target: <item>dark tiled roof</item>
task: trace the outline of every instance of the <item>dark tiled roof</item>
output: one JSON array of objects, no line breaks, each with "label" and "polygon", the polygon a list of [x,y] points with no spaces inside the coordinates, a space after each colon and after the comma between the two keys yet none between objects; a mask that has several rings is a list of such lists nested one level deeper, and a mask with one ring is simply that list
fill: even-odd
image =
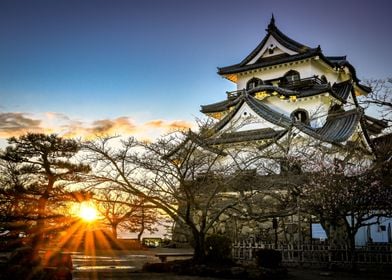
[{"label": "dark tiled roof", "polygon": [[320,54],[320,50],[318,49],[312,49],[307,52],[280,58],[273,60],[261,61],[253,64],[247,65],[242,65],[241,63],[225,67],[219,68],[218,69],[218,74],[222,75],[229,74],[233,74],[242,72],[255,69],[274,65],[286,63],[288,62],[300,60],[316,56]]},{"label": "dark tiled roof", "polygon": [[358,124],[363,113],[362,110],[356,109],[336,114],[328,117],[326,123],[320,128],[315,129],[309,126],[299,122],[295,122],[294,124],[298,129],[307,134],[315,138],[326,142],[333,143],[340,143],[346,141],[353,133]]},{"label": "dark tiled roof", "polygon": [[276,125],[287,128],[291,125],[291,119],[287,117],[287,116],[276,111],[272,109],[268,106],[251,96],[246,94],[244,97],[245,101],[249,106],[253,110],[261,117],[270,122]]},{"label": "dark tiled roof", "polygon": [[363,119],[364,121],[364,126],[365,128],[368,132],[369,133],[373,135],[377,135],[381,133],[383,129],[387,128],[388,127],[388,123],[385,121],[377,119],[367,115],[365,115]]},{"label": "dark tiled roof", "polygon": [[324,60],[329,61],[332,66],[335,67],[347,67],[352,75],[354,82],[363,90],[368,93],[371,92],[371,88],[368,87],[359,83],[360,81],[357,76],[356,71],[352,64],[351,64],[346,60],[346,56],[324,56]]},{"label": "dark tiled roof", "polygon": [[224,127],[232,118],[236,113],[242,105],[244,101],[243,96],[245,94],[241,94],[239,100],[239,101],[235,106],[233,110],[231,111],[223,118],[218,122],[215,124],[213,129],[214,131],[218,131]]},{"label": "dark tiled roof", "polygon": [[[234,74],[246,71],[264,67],[295,61],[313,57],[318,55],[323,61],[332,67],[335,68],[347,67],[351,72],[354,82],[357,83],[360,88],[366,92],[370,92],[372,90],[365,85],[359,84],[360,81],[357,76],[355,68],[348,62],[346,56],[324,56],[319,46],[316,48],[311,48],[295,41],[287,36],[278,29],[275,24],[275,21],[272,17],[267,29],[266,28],[267,33],[263,39],[255,49],[244,59],[240,63],[224,67],[218,67],[218,74],[223,75],[230,74]],[[298,53],[293,55],[286,54],[273,56],[266,58],[261,58],[253,64],[248,65],[249,62],[259,53],[266,43],[270,35],[271,35],[281,44],[287,48]]]},{"label": "dark tiled roof", "polygon": [[259,129],[244,131],[228,133],[224,133],[218,137],[214,138],[207,139],[207,143],[210,145],[233,143],[252,141],[262,140],[267,139],[272,139],[280,136],[286,132],[286,130],[282,130],[276,131],[271,128],[262,128],[264,129]]},{"label": "dark tiled roof", "polygon": [[239,96],[239,100],[233,111],[232,109],[225,117],[215,124],[214,128],[215,132],[221,130],[232,118],[240,108],[244,102],[254,111],[261,117],[270,122],[279,126],[287,128],[290,125],[291,121],[288,117],[283,114],[277,112],[266,105],[262,102],[259,101],[250,95],[244,90]]},{"label": "dark tiled roof", "polygon": [[372,92],[372,88],[362,84],[358,83],[357,82],[357,86],[363,90],[364,91],[368,93]]},{"label": "dark tiled roof", "polygon": [[[295,121],[285,115],[278,112],[272,109],[263,102],[256,99],[246,92],[245,91],[240,95],[240,100],[236,106],[237,107],[233,110],[214,126],[215,133],[222,129],[232,118],[243,104],[245,103],[257,114],[264,119],[275,125],[282,127],[284,132],[293,125],[303,132],[317,139],[331,143],[340,143],[346,141],[353,133],[363,114],[362,110],[358,108],[349,111],[337,112],[333,113],[328,116],[325,124],[320,128],[315,128],[303,123]],[[230,134],[235,138],[242,139],[243,134]],[[256,137],[256,132],[249,132],[252,137]],[[219,141],[228,142],[230,141],[223,138]],[[268,132],[272,133],[272,129]]]},{"label": "dark tiled roof", "polygon": [[333,63],[335,63],[346,62],[347,60],[346,61],[346,56],[326,56],[326,60],[327,59]]},{"label": "dark tiled roof", "polygon": [[189,130],[187,135],[185,139],[178,145],[164,156],[164,159],[169,159],[171,158],[185,147],[189,141],[191,141],[197,145],[202,148],[210,151],[214,153],[222,156],[226,156],[226,153],[222,151],[223,150],[211,146],[207,144],[207,142],[201,137],[197,134]]},{"label": "dark tiled roof", "polygon": [[334,83],[332,87],[333,92],[343,100],[345,100],[346,101],[353,87],[351,80],[349,80],[339,83]]},{"label": "dark tiled roof", "polygon": [[[267,29],[266,28],[267,33],[263,39],[258,45],[244,60],[239,63],[239,65],[244,66],[256,56],[264,46],[268,39],[271,34],[280,44],[281,44],[287,48],[294,51],[298,53],[304,53],[310,50],[311,50],[311,48],[300,43],[290,38],[283,33],[276,27],[274,18],[272,17]],[[275,57],[271,57],[267,59],[267,61],[274,58]]]},{"label": "dark tiled roof", "polygon": [[228,99],[223,101],[207,105],[202,105],[200,111],[203,113],[209,113],[220,112],[228,110],[231,107],[236,105],[240,100],[240,98],[238,97],[232,100]]},{"label": "dark tiled roof", "polygon": [[[349,80],[338,84],[334,84],[332,88],[330,84],[316,84],[309,88],[304,89],[300,90],[292,90],[280,87],[269,85],[262,85],[245,92],[249,95],[253,95],[258,92],[263,91],[273,92],[275,91],[282,95],[286,97],[295,96],[301,98],[312,96],[323,93],[328,92],[337,99],[344,102],[346,101],[352,88],[352,84]],[[203,113],[209,113],[220,112],[228,110],[230,107],[235,106],[242,100],[242,94],[239,94],[239,96],[232,100],[228,99],[223,101],[207,105],[202,105],[200,111]]]}]

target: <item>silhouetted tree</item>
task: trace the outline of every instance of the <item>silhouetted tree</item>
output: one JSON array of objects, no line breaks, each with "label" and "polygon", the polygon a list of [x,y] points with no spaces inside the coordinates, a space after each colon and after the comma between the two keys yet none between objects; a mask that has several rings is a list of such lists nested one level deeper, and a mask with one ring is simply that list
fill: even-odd
[{"label": "silhouetted tree", "polygon": [[134,232],[138,232],[138,240],[140,241],[141,235],[144,231],[146,229],[153,233],[156,229],[157,215],[156,207],[151,205],[147,205],[140,199],[129,193],[126,193],[120,190],[114,189],[107,185],[105,188],[101,188],[95,192],[94,200],[96,201],[97,209],[104,218],[105,222],[110,226],[114,238],[118,238],[118,228],[128,231]]},{"label": "silhouetted tree", "polygon": [[2,183],[2,191],[12,193],[15,198],[22,198],[24,205],[28,204],[28,208],[23,210],[24,214],[35,222],[32,244],[36,249],[42,243],[45,232],[46,220],[54,216],[48,207],[48,203],[61,203],[66,197],[70,198],[69,193],[66,189],[68,184],[81,181],[80,175],[89,172],[90,169],[88,165],[74,162],[73,158],[80,149],[78,142],[70,139],[64,139],[54,134],[50,135],[30,133],[19,137],[13,137],[8,139],[9,146],[0,154],[0,158],[7,173],[3,173],[1,177]]}]

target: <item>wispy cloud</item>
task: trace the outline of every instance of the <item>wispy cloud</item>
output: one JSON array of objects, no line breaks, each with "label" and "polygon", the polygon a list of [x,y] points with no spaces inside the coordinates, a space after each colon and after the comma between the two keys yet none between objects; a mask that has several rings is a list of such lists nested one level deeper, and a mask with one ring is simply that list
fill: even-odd
[{"label": "wispy cloud", "polygon": [[13,136],[18,136],[30,132],[56,133],[64,137],[72,138],[74,137],[88,139],[98,136],[109,135],[134,136],[143,139],[151,139],[168,132],[175,130],[190,129],[193,123],[182,120],[167,120],[161,119],[148,121],[144,123],[139,123],[127,116],[123,116],[112,119],[103,119],[91,121],[85,121],[71,118],[64,114],[53,112],[48,112],[41,114],[32,116],[31,114],[23,113],[16,113],[12,112],[4,113],[0,113],[0,138],[7,138]]},{"label": "wispy cloud", "polygon": [[30,117],[27,114],[15,112],[1,113],[0,111],[0,138],[6,138],[12,136],[18,136],[25,133],[29,131],[32,132],[37,132],[42,131],[41,120]]},{"label": "wispy cloud", "polygon": [[145,123],[145,125],[154,128],[158,128],[162,129],[163,128],[169,130],[175,130],[188,129],[192,127],[191,123],[190,123],[186,121],[179,120],[173,121],[157,120],[153,120]]}]

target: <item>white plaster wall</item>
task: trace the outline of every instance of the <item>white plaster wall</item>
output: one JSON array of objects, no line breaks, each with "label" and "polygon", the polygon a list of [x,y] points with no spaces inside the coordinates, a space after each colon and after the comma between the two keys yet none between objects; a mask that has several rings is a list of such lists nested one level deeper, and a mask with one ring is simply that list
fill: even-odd
[{"label": "white plaster wall", "polygon": [[340,79],[344,78],[340,75],[339,75],[337,71],[333,70],[329,65],[327,65],[319,59],[316,59],[311,61],[311,69],[312,75],[317,75],[321,78],[322,74],[323,75],[327,78],[327,81],[331,83],[331,85],[336,82],[338,83],[344,81]]},{"label": "white plaster wall", "polygon": [[301,78],[308,78],[317,75],[320,77],[325,74],[328,82],[332,84],[336,82],[337,83],[350,79],[350,74],[342,70],[341,71],[337,71],[333,69],[328,65],[324,63],[321,59],[307,59],[305,60],[267,67],[262,69],[255,69],[247,72],[241,73],[238,76],[237,88],[238,90],[246,88],[246,84],[251,78],[256,77],[265,80],[276,79],[281,77],[290,70],[294,70],[299,72]]},{"label": "white plaster wall", "polygon": [[[392,228],[392,218],[382,218],[380,222],[380,224],[375,224],[370,226],[370,235],[373,241],[373,242],[382,243],[387,243],[388,241],[388,226],[390,223]],[[361,227],[358,231],[355,237],[355,241],[357,246],[363,246],[367,244],[368,240],[368,228],[366,225],[365,227]],[[380,231],[380,226],[385,226],[385,231]],[[376,222],[376,218],[375,218],[370,221],[372,222]]]},{"label": "white plaster wall", "polygon": [[[330,96],[322,96],[318,95],[310,97],[297,99],[296,103],[289,100],[283,100],[275,96],[269,97],[263,100],[267,106],[279,113],[283,114],[289,118],[292,112],[298,109],[305,109],[309,114],[311,127],[319,127],[323,126],[326,120],[327,114],[332,101]],[[222,131],[243,131],[255,129],[269,128],[280,129],[280,127],[269,122],[259,116],[245,103],[244,103],[229,123],[223,127]]]},{"label": "white plaster wall", "polygon": [[286,65],[287,64],[276,65],[261,69],[256,69],[249,72],[240,73],[238,76],[237,89],[238,90],[246,88],[246,84],[251,78],[256,77],[265,80],[276,79],[282,77],[286,73],[291,70],[295,70],[299,72],[301,78],[307,78],[313,76],[312,68],[310,60],[306,60],[300,61],[290,63]]},{"label": "white plaster wall", "polygon": [[322,96],[318,95],[304,98],[298,98],[295,102],[288,100],[283,100],[275,96],[265,99],[265,102],[269,107],[278,112],[284,114],[289,118],[292,112],[298,109],[302,109],[306,110],[309,114],[310,119],[312,127],[318,127],[322,126],[325,122],[328,111],[331,104],[331,96]]},{"label": "white plaster wall", "polygon": [[245,102],[229,122],[223,127],[221,131],[244,131],[256,129],[268,128],[277,129],[281,129],[280,127],[273,124],[258,116]]}]

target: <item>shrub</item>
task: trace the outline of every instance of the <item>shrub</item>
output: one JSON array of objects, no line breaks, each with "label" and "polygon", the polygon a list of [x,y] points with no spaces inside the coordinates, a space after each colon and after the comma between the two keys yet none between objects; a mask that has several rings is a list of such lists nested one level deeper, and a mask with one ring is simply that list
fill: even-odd
[{"label": "shrub", "polygon": [[207,253],[207,257],[209,261],[215,262],[219,262],[226,261],[231,258],[231,241],[228,237],[221,235],[214,234],[207,237],[206,240],[205,244]]},{"label": "shrub", "polygon": [[260,249],[255,252],[255,253],[257,265],[261,267],[270,268],[277,268],[281,263],[282,259],[281,252],[271,249]]}]

